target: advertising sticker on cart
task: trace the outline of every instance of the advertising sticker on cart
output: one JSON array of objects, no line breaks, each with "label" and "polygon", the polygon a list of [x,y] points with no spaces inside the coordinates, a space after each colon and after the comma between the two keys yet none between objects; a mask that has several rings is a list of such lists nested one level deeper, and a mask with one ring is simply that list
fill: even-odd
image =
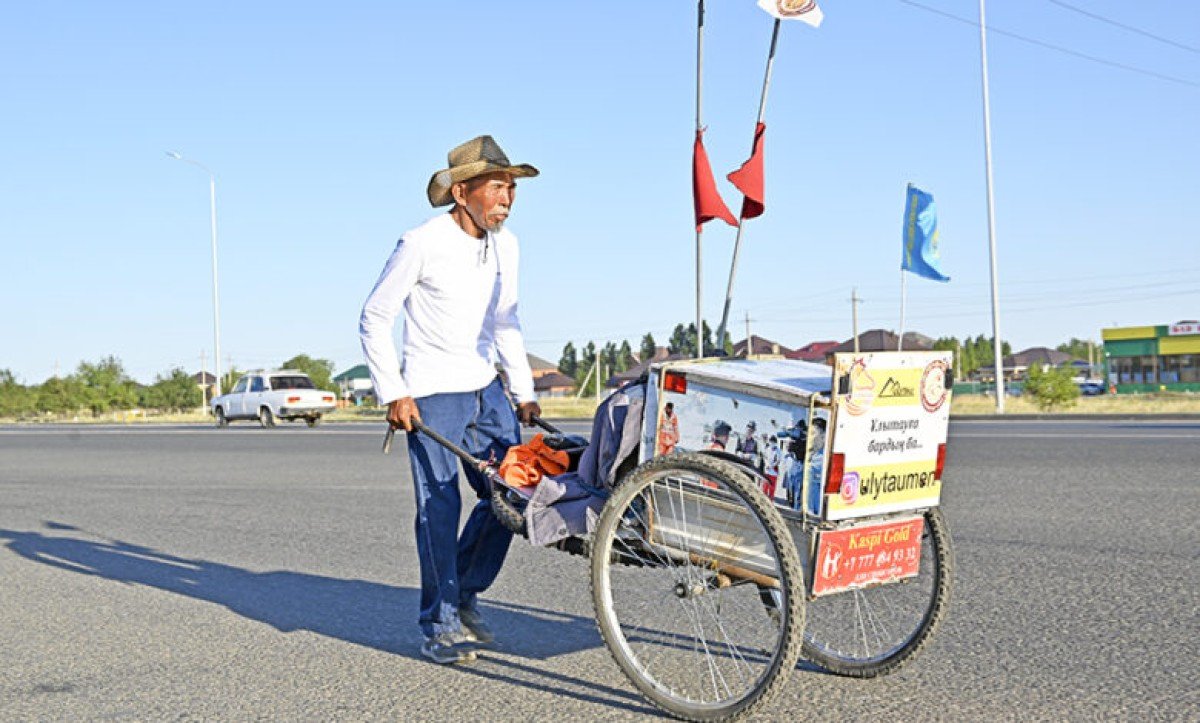
[{"label": "advertising sticker on cart", "polygon": [[820,532],[812,578],[812,593],[814,597],[895,581],[918,575],[924,521],[921,516],[878,524],[854,527]]},{"label": "advertising sticker on cart", "polygon": [[836,461],[828,466],[835,479],[826,480],[826,520],[841,520],[935,506],[940,502],[941,474],[950,408],[950,354],[946,352],[884,352],[835,355],[835,418],[831,452]]}]

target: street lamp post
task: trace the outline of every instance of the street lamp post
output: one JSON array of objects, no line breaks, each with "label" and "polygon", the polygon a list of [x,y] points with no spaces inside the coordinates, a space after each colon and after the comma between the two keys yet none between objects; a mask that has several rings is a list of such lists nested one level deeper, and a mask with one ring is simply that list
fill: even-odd
[{"label": "street lamp post", "polygon": [[215,368],[216,376],[214,386],[213,398],[221,394],[222,375],[221,362],[219,297],[218,284],[217,237],[215,191],[215,174],[204,164],[186,157],[175,151],[166,151],[167,155],[172,158],[195,166],[201,169],[209,175],[210,185],[210,210],[213,306],[215,357]]}]

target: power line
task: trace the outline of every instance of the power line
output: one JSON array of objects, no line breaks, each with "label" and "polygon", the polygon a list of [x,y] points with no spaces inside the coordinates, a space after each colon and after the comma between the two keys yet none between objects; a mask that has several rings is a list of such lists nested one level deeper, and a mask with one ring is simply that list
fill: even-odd
[{"label": "power line", "polygon": [[[1196,88],[1200,88],[1200,83],[1168,75],[1095,56],[1048,43],[988,25],[989,32],[1005,36],[1092,62],[1133,72],[1171,82]],[[966,18],[910,0],[896,0],[898,2],[966,24],[972,27],[978,27],[977,21]]]},{"label": "power line", "polygon": [[1114,26],[1190,52],[1200,54],[1200,48],[1190,46],[1162,37],[1141,29],[1113,20],[1109,18],[1058,0],[1047,0],[1050,2],[1061,7]]}]

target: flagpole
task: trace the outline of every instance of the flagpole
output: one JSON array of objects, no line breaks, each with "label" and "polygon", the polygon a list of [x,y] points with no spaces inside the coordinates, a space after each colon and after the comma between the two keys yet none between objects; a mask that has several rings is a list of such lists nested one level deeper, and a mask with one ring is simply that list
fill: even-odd
[{"label": "flagpole", "polygon": [[[719,349],[724,349],[726,330],[732,297],[732,294],[745,219],[739,218],[725,301],[721,320],[717,335],[717,345]],[[774,23],[756,124],[756,130],[758,124],[763,122],[767,97],[773,66],[781,20],[776,18]],[[751,154],[754,150],[754,144],[752,143]]]},{"label": "flagpole", "polygon": [[979,0],[980,16],[982,88],[987,207],[990,265],[991,297],[993,328],[993,339],[996,387],[996,413],[1003,414],[1005,397],[1003,373],[998,297],[997,262],[995,236],[993,184],[991,152],[990,110],[985,17],[985,0]]},{"label": "flagpole", "polygon": [[[703,358],[702,311],[702,225],[696,224],[696,276],[695,305],[697,341],[696,346],[696,359]],[[703,39],[704,13],[704,0],[698,0],[697,50],[696,69],[696,129],[698,133],[702,130],[702,120],[701,116],[702,100]]]},{"label": "flagpole", "polygon": [[900,316],[900,327],[897,348],[897,352],[902,350],[903,339],[905,328],[906,285],[906,277],[903,267],[900,271],[901,281],[901,293]]}]

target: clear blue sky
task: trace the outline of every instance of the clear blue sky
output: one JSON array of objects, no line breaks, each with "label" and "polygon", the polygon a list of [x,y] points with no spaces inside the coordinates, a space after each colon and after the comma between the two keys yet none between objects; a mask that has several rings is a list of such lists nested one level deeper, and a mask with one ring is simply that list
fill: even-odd
[{"label": "clear blue sky", "polygon": [[[112,354],[141,382],[178,365],[194,372],[212,340],[207,176],[163,154],[174,148],[214,169],[217,179],[223,353],[239,368],[275,365],[299,352],[333,360],[339,371],[361,361],[356,324],[361,305],[400,233],[433,215],[423,189],[451,146],[480,133],[493,133],[514,161],[539,165],[543,176],[523,182],[510,226],[522,239],[522,312],[529,351],[556,361],[565,342],[639,340],[648,331],[664,343],[675,323],[694,319],[694,249],[689,168],[694,119],[695,1],[463,2],[252,3],[16,3],[0,22],[0,246],[2,250],[0,364],[29,384]],[[978,30],[933,11],[976,19],[974,0],[824,1],[825,25],[784,24],[767,111],[767,214],[747,224],[733,307],[735,339],[743,337],[747,312],[754,332],[790,346],[850,336],[850,292],[859,288],[861,328],[897,328],[903,192],[910,180],[936,196],[946,285],[909,277],[908,328],[933,336],[991,334]],[[988,4],[989,25],[1093,60],[994,33],[989,38],[1002,335],[1017,349],[1098,335],[1102,326],[1167,323],[1200,315],[1200,11],[1194,3],[1069,0],[1072,5],[1189,47],[1184,49],[1080,14],[1050,0],[1008,0]],[[749,149],[772,20],[748,0],[708,0],[704,113],[710,157],[731,208],[741,201],[722,176],[742,163]],[[705,232],[705,310],[714,325],[719,317],[735,232],[715,221]]]}]

